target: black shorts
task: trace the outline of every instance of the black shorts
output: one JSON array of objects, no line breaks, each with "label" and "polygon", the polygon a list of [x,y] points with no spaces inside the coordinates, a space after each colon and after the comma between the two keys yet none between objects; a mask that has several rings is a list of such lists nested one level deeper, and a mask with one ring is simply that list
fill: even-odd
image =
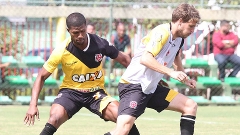
[{"label": "black shorts", "polygon": [[107,92],[101,89],[93,92],[85,93],[70,89],[64,88],[59,91],[58,95],[54,101],[54,104],[59,104],[64,107],[68,115],[69,119],[83,107],[85,107],[92,112],[96,114],[102,118],[102,111],[110,102],[115,101],[117,100],[113,98],[107,94]]},{"label": "black shorts", "polygon": [[120,100],[120,104],[118,112],[118,115],[129,115],[137,118],[142,114],[144,113],[146,107],[151,108],[157,111],[158,112],[160,112],[168,107],[169,104],[172,100],[178,93],[179,92],[169,89],[169,88],[158,85],[155,92],[151,94],[144,94],[142,91],[141,85],[139,84],[129,84],[119,83],[118,87]]}]

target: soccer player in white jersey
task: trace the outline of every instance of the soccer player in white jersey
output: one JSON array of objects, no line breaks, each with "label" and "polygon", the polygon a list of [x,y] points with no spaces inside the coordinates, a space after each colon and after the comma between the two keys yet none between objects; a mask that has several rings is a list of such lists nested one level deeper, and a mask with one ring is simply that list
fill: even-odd
[{"label": "soccer player in white jersey", "polygon": [[[200,19],[199,13],[192,5],[186,4],[181,4],[172,12],[172,21],[169,23],[160,25],[156,27],[141,40],[141,43],[134,55],[129,66],[128,66],[121,79],[118,87],[120,99],[120,104],[118,112],[117,125],[114,130],[105,134],[106,135],[127,135],[135,121],[144,111],[146,108],[151,108],[159,112],[163,111],[165,109],[182,113],[180,123],[181,135],[192,135],[194,132],[194,127],[197,109],[197,104],[191,99],[169,88],[159,85],[159,81],[166,75],[184,83],[191,88],[195,88],[196,84],[196,81],[189,79],[184,70],[179,53],[180,48],[183,43],[184,38],[188,37],[193,31]],[[176,70],[171,69],[172,64]]]}]

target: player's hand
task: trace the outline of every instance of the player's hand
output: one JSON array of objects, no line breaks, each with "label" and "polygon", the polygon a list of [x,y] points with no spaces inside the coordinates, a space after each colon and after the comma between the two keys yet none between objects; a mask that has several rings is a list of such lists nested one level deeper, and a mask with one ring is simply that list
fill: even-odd
[{"label": "player's hand", "polygon": [[192,89],[196,88],[196,81],[192,79],[186,79],[184,83],[191,88],[194,88]]},{"label": "player's hand", "polygon": [[184,83],[187,78],[187,76],[184,72],[180,71],[173,71],[168,75],[171,77],[183,83],[183,81]]},{"label": "player's hand", "polygon": [[29,109],[28,110],[24,119],[24,121],[25,125],[30,126],[30,125],[34,125],[35,120],[35,116],[38,120],[40,120],[39,116],[39,112],[37,106],[33,105],[30,105]]}]

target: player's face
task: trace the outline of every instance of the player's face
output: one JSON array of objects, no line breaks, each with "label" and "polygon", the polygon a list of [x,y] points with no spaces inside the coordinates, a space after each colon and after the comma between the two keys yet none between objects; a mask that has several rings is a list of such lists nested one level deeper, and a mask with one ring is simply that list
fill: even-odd
[{"label": "player's face", "polygon": [[193,21],[189,21],[191,22],[181,23],[181,25],[179,27],[179,32],[178,30],[179,37],[186,38],[187,37],[194,32],[194,30],[197,24],[197,22]]},{"label": "player's face", "polygon": [[69,33],[71,37],[72,42],[73,40],[74,45],[79,46],[85,45],[83,44],[87,42],[84,41],[87,40],[86,35],[86,25],[82,25],[78,27],[70,27],[68,30]]}]

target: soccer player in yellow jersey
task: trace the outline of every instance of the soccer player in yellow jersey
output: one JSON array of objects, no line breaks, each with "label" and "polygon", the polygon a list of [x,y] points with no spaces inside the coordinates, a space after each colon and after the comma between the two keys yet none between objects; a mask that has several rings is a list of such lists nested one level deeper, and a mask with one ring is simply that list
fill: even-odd
[{"label": "soccer player in yellow jersey", "polygon": [[[53,135],[60,126],[62,124],[69,119],[83,107],[84,107],[104,120],[116,122],[119,103],[106,92],[104,88],[104,76],[101,64],[103,56],[107,56],[118,61],[126,67],[130,62],[130,57],[117,50],[117,49],[106,40],[94,34],[86,33],[86,18],[80,13],[72,13],[66,18],[67,29],[70,34],[71,38],[66,39],[63,43],[58,45],[54,50],[49,58],[43,66],[39,73],[32,89],[32,96],[29,108],[24,119],[25,124],[30,125],[34,125],[35,117],[39,120],[39,112],[37,106],[37,102],[39,94],[43,86],[45,80],[46,80],[61,62],[62,68],[65,75],[63,82],[60,87],[59,94],[52,104],[50,112],[50,117],[40,135]],[[136,127],[134,126],[129,134],[138,135],[139,133]]]},{"label": "soccer player in yellow jersey", "polygon": [[[187,75],[184,73],[184,69],[181,62],[181,58],[178,52],[183,43],[183,39],[189,36],[193,32],[196,25],[200,19],[199,13],[192,5],[186,4],[181,4],[172,12],[172,21],[166,24],[162,24],[156,27],[142,39],[141,43],[135,52],[130,64],[122,76],[118,87],[120,99],[120,103],[118,112],[119,114],[116,129],[111,132],[106,133],[105,135],[127,135],[129,132],[134,122],[140,115],[144,113],[144,110],[148,107],[160,112],[165,109],[179,112],[182,114],[180,123],[181,135],[192,135],[194,132],[194,127],[197,108],[197,104],[191,99],[169,88],[159,85],[159,81],[166,75],[184,83],[190,87],[195,88],[196,84],[195,80],[188,79]],[[174,63],[175,70],[172,70],[171,67]]]}]

